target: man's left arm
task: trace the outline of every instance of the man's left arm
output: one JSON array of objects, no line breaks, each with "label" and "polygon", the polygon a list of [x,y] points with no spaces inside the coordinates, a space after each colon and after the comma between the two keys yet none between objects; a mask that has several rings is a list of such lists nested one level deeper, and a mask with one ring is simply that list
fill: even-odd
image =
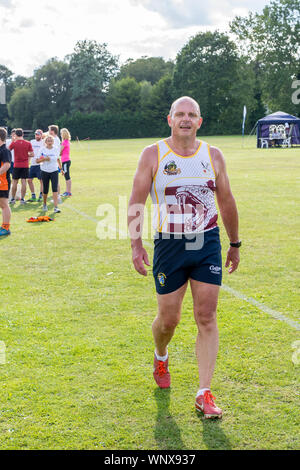
[{"label": "man's left arm", "polygon": [[[216,174],[216,196],[219,209],[230,243],[239,243],[238,226],[238,213],[235,200],[231,190],[224,157],[221,151],[217,148],[211,146],[211,155]],[[240,259],[239,252],[239,248],[230,246],[227,253],[225,267],[229,267],[228,273],[230,274],[236,270],[239,264]]]}]

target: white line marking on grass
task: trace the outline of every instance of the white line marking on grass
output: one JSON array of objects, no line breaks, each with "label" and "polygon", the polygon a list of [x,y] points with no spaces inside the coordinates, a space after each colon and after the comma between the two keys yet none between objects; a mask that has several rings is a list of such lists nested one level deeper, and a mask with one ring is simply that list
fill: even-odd
[{"label": "white line marking on grass", "polygon": [[80,210],[76,209],[68,204],[63,203],[65,204],[62,206],[66,207],[71,210],[75,212],[83,217],[88,219],[94,222],[94,223],[98,223],[99,221],[99,220],[92,217]]},{"label": "white line marking on grass", "polygon": [[222,287],[226,292],[230,293],[238,298],[243,300],[251,304],[259,309],[264,312],[267,313],[276,319],[286,323],[293,328],[300,331],[300,324],[286,317],[282,314],[281,313],[274,310],[251,297],[247,297],[247,296],[226,285],[222,285]]},{"label": "white line marking on grass", "polygon": [[[251,297],[248,297],[244,294],[228,286],[223,284],[222,289],[238,298],[247,302],[256,307],[260,310],[278,320],[284,322],[296,330],[300,331],[300,324],[295,321],[288,318],[279,312],[276,311],[267,306]],[[79,210],[73,207],[68,204],[64,204],[64,206],[82,216],[90,220],[96,224],[100,221]],[[128,234],[123,231],[118,230],[114,227],[108,226],[109,229],[116,232],[124,236]],[[148,241],[143,240],[143,244],[146,246],[151,247],[154,245]]]}]

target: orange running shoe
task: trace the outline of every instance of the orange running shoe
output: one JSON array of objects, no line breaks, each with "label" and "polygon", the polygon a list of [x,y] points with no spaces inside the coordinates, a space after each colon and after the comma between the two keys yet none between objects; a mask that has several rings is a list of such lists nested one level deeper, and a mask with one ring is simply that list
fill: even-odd
[{"label": "orange running shoe", "polygon": [[199,395],[196,399],[195,406],[197,411],[202,412],[203,412],[204,416],[204,418],[208,419],[213,418],[222,418],[222,410],[218,407],[216,406],[214,402],[215,398],[212,394],[210,390],[206,390],[203,395]]},{"label": "orange running shoe", "polygon": [[169,371],[168,366],[168,359],[165,361],[161,361],[157,359],[155,355],[154,356],[154,366],[153,375],[154,379],[159,387],[162,388],[169,388],[171,380]]}]

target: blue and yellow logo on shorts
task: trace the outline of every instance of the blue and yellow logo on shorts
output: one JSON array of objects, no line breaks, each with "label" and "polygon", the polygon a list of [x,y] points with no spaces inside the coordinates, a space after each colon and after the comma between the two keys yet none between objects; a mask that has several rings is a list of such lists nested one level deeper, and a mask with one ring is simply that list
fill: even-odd
[{"label": "blue and yellow logo on shorts", "polygon": [[164,273],[160,272],[157,277],[159,282],[162,287],[164,287],[165,286],[166,276]]}]

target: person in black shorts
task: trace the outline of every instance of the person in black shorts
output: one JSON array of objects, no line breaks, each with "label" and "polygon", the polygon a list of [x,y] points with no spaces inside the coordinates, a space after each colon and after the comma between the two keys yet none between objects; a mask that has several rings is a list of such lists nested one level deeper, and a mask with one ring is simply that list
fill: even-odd
[{"label": "person in black shorts", "polygon": [[26,181],[29,176],[29,161],[34,155],[33,149],[31,143],[24,139],[23,136],[24,134],[22,129],[18,128],[16,131],[16,140],[9,145],[9,150],[14,150],[14,165],[12,177],[13,181],[12,186],[12,191],[10,204],[14,204],[19,179],[21,179],[21,198],[20,203],[25,204],[26,185]]},{"label": "person in black shorts", "polygon": [[47,204],[47,196],[48,196],[50,181],[51,183],[53,196],[54,208],[54,213],[58,213],[62,211],[57,207],[58,203],[58,170],[61,169],[61,163],[60,159],[57,155],[57,151],[54,145],[54,140],[53,136],[49,135],[45,138],[44,146],[41,150],[40,157],[35,161],[41,164],[41,176],[43,184],[43,210],[45,213],[48,209]]},{"label": "person in black shorts", "polygon": [[35,131],[35,138],[30,141],[34,152],[34,156],[31,160],[31,165],[29,171],[28,185],[31,191],[31,197],[27,202],[35,202],[37,199],[34,186],[33,179],[36,178],[39,180],[40,185],[40,189],[38,201],[42,201],[42,191],[43,187],[42,185],[41,176],[40,165],[36,163],[36,159],[40,156],[40,151],[44,144],[43,141],[43,132],[40,128]]},{"label": "person in black shorts", "polygon": [[154,244],[153,272],[157,293],[158,311],[152,325],[152,331],[155,345],[153,377],[160,388],[169,388],[171,381],[168,363],[168,346],[174,334],[181,317],[181,307],[188,285],[190,285],[193,299],[193,314],[197,326],[196,355],[198,364],[199,386],[195,402],[196,410],[202,412],[205,418],[222,418],[222,411],[215,403],[210,388],[215,366],[218,348],[217,305],[222,276],[221,248],[217,220],[218,216],[215,198],[230,242],[225,263],[230,275],[238,268],[240,242],[238,232],[238,214],[235,200],[232,194],[223,154],[219,149],[197,139],[197,132],[203,121],[198,103],[190,97],[185,96],[178,99],[173,103],[167,118],[171,133],[170,137],[161,140],[145,148],[142,153],[134,179],[128,212],[128,224],[132,250],[132,259],[134,267],[139,274],[146,276],[147,272],[145,265],[150,266],[148,255],[143,245],[142,237],[143,229],[143,208],[150,192],[155,208],[154,217],[157,234]]},{"label": "person in black shorts", "polygon": [[10,186],[10,176],[11,154],[6,145],[7,132],[5,128],[0,128],[0,207],[2,211],[2,224],[0,230],[0,237],[10,235],[10,223],[11,213],[10,208],[8,202]]}]

